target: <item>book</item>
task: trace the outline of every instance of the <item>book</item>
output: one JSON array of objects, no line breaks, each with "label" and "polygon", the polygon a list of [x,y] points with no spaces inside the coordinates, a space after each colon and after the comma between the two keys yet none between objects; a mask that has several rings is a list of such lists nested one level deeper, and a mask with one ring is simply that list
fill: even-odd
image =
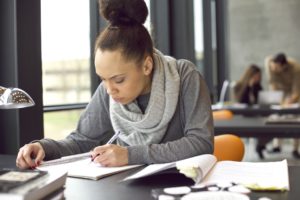
[{"label": "book", "polygon": [[300,115],[290,114],[281,114],[283,115],[276,114],[272,114],[266,118],[265,123],[268,124],[300,124]]},{"label": "book", "polygon": [[97,163],[92,162],[89,153],[83,153],[85,154],[80,154],[62,157],[63,158],[43,162],[40,166],[36,167],[40,170],[45,171],[56,171],[67,172],[67,176],[70,177],[89,179],[94,180],[98,180],[104,177],[118,173],[127,170],[139,167],[140,165],[130,165],[118,167],[104,167]]},{"label": "book", "polygon": [[0,199],[26,200],[35,200],[44,198],[51,195],[57,191],[62,190],[65,184],[67,175],[66,173],[56,172],[47,172],[35,170],[28,170],[6,169],[0,169]]},{"label": "book", "polygon": [[125,178],[124,181],[132,180],[152,175],[174,167],[178,169],[180,173],[182,173],[186,176],[193,179],[196,185],[201,184],[208,185],[223,182],[230,182],[242,185],[253,190],[289,190],[288,164],[286,160],[271,162],[248,162],[226,161],[221,161],[217,162],[216,156],[209,154],[204,154],[175,162],[160,164],[152,164],[137,172]]}]

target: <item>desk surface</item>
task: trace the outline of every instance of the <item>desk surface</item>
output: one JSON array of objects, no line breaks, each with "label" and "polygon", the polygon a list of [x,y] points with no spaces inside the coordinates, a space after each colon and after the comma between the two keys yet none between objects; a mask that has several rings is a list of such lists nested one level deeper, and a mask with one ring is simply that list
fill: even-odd
[{"label": "desk surface", "polygon": [[[121,200],[154,200],[151,196],[151,189],[185,185],[192,185],[193,183],[191,180],[178,173],[162,174],[128,182],[118,182],[138,169],[134,169],[129,171],[128,171],[104,178],[97,181],[72,178],[68,178],[66,183],[65,196],[66,199],[76,200],[87,199],[98,199]],[[274,200],[297,200],[300,196],[300,190],[298,189],[300,182],[300,166],[289,166],[290,187],[290,191],[286,192],[253,192],[250,194],[251,200],[256,200],[260,197],[268,197]],[[15,167],[15,156],[0,155],[0,167],[2,168]]]},{"label": "desk surface", "polygon": [[285,137],[289,137],[300,138],[300,124],[265,124],[266,118],[258,116],[254,117],[247,117],[239,115],[234,115],[233,119],[227,120],[214,120],[215,131],[215,135],[225,134],[226,133],[230,133],[238,135],[242,137],[280,137],[284,138]]},{"label": "desk surface", "polygon": [[252,116],[267,116],[271,114],[277,113],[278,114],[300,114],[300,109],[299,107],[291,108],[278,108],[270,106],[260,106],[256,105],[250,106],[246,106],[240,107],[242,106],[226,105],[222,106],[213,106],[213,110],[215,110],[226,109],[231,111],[235,114],[239,115]]}]

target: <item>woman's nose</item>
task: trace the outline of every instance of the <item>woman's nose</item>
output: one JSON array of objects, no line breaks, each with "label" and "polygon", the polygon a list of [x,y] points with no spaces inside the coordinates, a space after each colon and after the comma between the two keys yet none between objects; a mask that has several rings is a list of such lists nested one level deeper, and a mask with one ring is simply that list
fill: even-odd
[{"label": "woman's nose", "polygon": [[108,83],[104,85],[106,85],[106,90],[109,95],[112,95],[116,93],[116,89],[112,84]]}]

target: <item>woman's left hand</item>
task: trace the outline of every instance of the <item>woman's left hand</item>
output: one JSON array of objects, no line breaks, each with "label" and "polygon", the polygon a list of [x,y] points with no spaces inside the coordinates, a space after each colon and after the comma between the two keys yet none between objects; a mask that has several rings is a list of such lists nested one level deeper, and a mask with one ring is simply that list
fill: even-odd
[{"label": "woman's left hand", "polygon": [[120,145],[110,144],[106,144],[106,145],[95,147],[91,154],[92,155],[92,159],[95,163],[99,163],[103,166],[110,167],[123,166],[128,164],[128,151],[126,147],[118,146]]}]

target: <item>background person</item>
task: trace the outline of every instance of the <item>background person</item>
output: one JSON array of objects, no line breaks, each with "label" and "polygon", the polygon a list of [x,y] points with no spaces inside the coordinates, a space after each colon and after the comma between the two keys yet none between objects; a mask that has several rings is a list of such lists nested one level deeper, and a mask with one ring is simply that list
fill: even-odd
[{"label": "background person", "polygon": [[249,105],[256,104],[257,104],[258,97],[258,93],[262,90],[261,81],[261,70],[257,65],[251,64],[246,70],[241,78],[236,83],[234,87],[234,90],[235,100],[240,103],[244,103]]},{"label": "background person", "polygon": [[[165,56],[159,51],[154,49],[152,41],[147,29],[143,25],[149,13],[144,0],[100,0],[100,12],[104,18],[108,20],[108,25],[98,37],[95,44],[95,66],[97,75],[103,80],[100,84],[79,120],[76,130],[65,139],[57,141],[50,139],[42,139],[26,145],[20,148],[15,164],[20,168],[36,167],[42,160],[59,158],[59,157],[91,151],[92,159],[103,166],[121,166],[129,164],[145,164],[171,162],[202,154],[213,153],[213,123],[209,93],[203,78],[192,63],[186,60],[177,60],[171,57]],[[108,139],[117,131],[122,131],[115,144],[104,145]]]},{"label": "background person", "polygon": [[[289,106],[290,104],[299,103],[300,97],[300,64],[295,61],[295,60],[291,58],[287,58],[284,53],[279,53],[276,55],[267,57],[265,61],[266,72],[268,77],[270,89],[273,90],[278,90],[283,91],[284,95],[283,100],[283,106]],[[300,140],[296,139],[294,141],[293,156],[300,159],[300,155],[298,151],[299,141]],[[272,152],[280,152],[281,150],[280,146],[281,142],[278,142],[277,146],[273,148]]]},{"label": "background person", "polygon": [[[263,89],[261,85],[261,76],[262,78],[260,66],[259,68],[256,64],[251,64],[245,71],[243,75],[241,77],[236,83],[234,87],[234,93],[235,101],[249,105],[257,104],[258,98],[258,93]],[[271,139],[265,138],[258,138],[257,141],[256,147],[256,151],[261,159],[264,159],[263,151],[265,148],[265,144]]]}]

